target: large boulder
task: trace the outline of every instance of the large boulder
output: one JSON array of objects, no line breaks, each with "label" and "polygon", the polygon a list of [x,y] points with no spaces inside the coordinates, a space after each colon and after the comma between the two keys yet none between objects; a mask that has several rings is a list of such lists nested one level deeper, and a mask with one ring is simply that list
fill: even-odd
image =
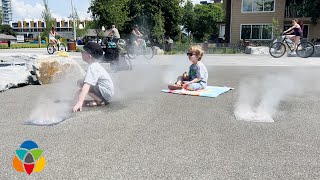
[{"label": "large boulder", "polygon": [[78,63],[76,63],[73,59],[65,57],[47,57],[45,58],[40,58],[34,61],[33,66],[33,70],[36,77],[40,84],[48,84],[56,82],[67,76],[70,78],[71,75],[75,80],[76,78],[80,79],[84,75],[84,71],[83,70]]},{"label": "large boulder", "polygon": [[24,64],[26,63],[0,63],[0,92],[7,90],[10,88],[14,87],[18,87],[22,85],[29,84],[29,83],[31,76],[30,71],[29,73],[27,66]]}]

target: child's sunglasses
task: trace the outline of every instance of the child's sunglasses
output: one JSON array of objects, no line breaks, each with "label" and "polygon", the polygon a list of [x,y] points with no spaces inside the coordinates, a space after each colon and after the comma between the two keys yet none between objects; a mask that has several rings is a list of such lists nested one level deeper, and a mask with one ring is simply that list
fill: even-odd
[{"label": "child's sunglasses", "polygon": [[187,56],[191,56],[196,54],[191,53],[187,53]]}]

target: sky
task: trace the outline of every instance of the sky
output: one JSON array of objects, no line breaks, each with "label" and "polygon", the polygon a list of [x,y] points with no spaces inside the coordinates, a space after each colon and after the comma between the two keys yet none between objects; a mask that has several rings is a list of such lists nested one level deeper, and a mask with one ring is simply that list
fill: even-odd
[{"label": "sky", "polygon": [[[43,0],[12,0],[13,16],[13,21],[22,20],[25,18],[30,19],[41,19],[41,14],[44,9],[43,2]],[[71,13],[71,0],[48,0],[48,4],[53,16],[58,19],[63,18],[68,18]],[[83,19],[90,18],[90,14],[87,13],[88,8],[91,1],[92,0],[73,0],[74,7],[76,8],[79,15],[80,19]],[[199,0],[192,0],[194,4],[195,3],[199,3],[201,1]]]}]

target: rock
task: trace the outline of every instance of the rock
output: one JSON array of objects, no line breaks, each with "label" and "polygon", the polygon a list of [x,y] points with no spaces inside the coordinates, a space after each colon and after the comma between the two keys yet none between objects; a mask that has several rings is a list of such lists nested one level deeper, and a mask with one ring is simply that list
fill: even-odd
[{"label": "rock", "polygon": [[[49,84],[55,82],[56,82],[67,76],[73,76],[74,79],[78,78],[79,79],[83,77],[84,73],[84,72],[78,63],[76,63],[73,59],[65,57],[51,57],[49,58],[42,58],[35,60],[33,66],[33,70],[40,84]],[[72,77],[67,77],[70,78]]]},{"label": "rock", "polygon": [[313,57],[320,57],[320,45],[315,45],[314,48],[315,46],[314,52],[312,56]]},{"label": "rock", "polygon": [[154,46],[154,51],[155,55],[163,55],[164,53],[164,51],[158,47],[156,46]]},{"label": "rock", "polygon": [[263,46],[256,47],[248,46],[247,46],[245,50],[245,53],[248,54],[263,55],[269,55],[269,47]]},{"label": "rock", "polygon": [[26,65],[10,65],[8,66],[1,66],[0,69],[0,92],[8,89],[13,87],[17,87],[20,85],[30,84],[29,83],[29,79],[31,78],[31,74],[30,73],[27,69],[28,69]]}]

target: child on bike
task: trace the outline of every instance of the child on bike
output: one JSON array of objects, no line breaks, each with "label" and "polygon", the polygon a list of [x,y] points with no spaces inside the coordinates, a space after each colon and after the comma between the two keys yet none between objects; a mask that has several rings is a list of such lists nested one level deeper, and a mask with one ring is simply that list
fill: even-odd
[{"label": "child on bike", "polygon": [[55,30],[54,26],[53,28],[52,26],[50,33],[49,34],[49,41],[52,43],[57,44],[56,36],[59,35]]},{"label": "child on bike", "polygon": [[110,76],[107,72],[96,60],[102,57],[103,53],[102,48],[98,44],[93,42],[89,42],[83,47],[84,51],[82,51],[82,59],[89,64],[86,74],[84,78],[78,81],[78,85],[80,89],[75,96],[76,103],[73,108],[73,112],[81,111],[86,95],[89,95],[93,100],[84,105],[92,107],[93,106],[99,106],[104,105],[110,100],[114,93],[114,87],[113,82]]},{"label": "child on bike", "polygon": [[204,52],[201,46],[197,45],[189,48],[187,55],[192,64],[189,68],[189,72],[187,75],[186,71],[182,76],[179,76],[177,82],[173,85],[168,85],[169,90],[185,89],[193,91],[197,90],[204,89],[207,87],[208,73],[206,66],[201,62]]}]

